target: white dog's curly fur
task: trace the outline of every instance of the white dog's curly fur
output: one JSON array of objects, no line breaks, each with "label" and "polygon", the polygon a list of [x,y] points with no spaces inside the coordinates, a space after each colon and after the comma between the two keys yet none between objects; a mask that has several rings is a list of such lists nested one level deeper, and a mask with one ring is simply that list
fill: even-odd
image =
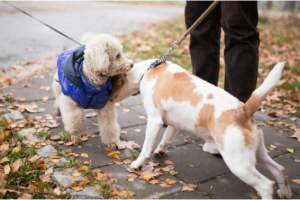
[{"label": "white dog's curly fur", "polygon": [[[85,49],[84,60],[82,68],[82,72],[87,81],[92,85],[99,88],[100,85],[106,83],[109,77],[125,73],[131,69],[132,65],[131,61],[124,56],[122,50],[122,46],[118,39],[108,34],[102,34],[96,35],[88,33],[81,38],[81,42],[86,45]],[[72,140],[74,144],[78,144],[83,130],[84,113],[82,108],[68,96],[66,96],[62,93],[60,85],[58,81],[58,75],[56,71],[52,85],[53,91],[56,99],[54,105],[56,115],[62,115],[62,119],[64,124],[64,129],[71,134]],[[117,113],[113,102],[109,101],[105,107],[96,111],[97,113],[100,135],[103,142],[114,149],[119,141],[120,129],[117,119]]]}]

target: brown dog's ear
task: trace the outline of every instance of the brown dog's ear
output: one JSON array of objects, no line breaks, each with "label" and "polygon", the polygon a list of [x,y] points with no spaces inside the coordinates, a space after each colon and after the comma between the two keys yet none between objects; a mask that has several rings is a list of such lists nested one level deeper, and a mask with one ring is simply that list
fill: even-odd
[{"label": "brown dog's ear", "polygon": [[126,75],[127,76],[124,72],[124,74],[120,74],[113,77],[112,79],[113,83],[113,87],[112,91],[110,95],[110,100],[112,101],[117,98],[121,90],[121,89],[125,83],[126,79]]}]

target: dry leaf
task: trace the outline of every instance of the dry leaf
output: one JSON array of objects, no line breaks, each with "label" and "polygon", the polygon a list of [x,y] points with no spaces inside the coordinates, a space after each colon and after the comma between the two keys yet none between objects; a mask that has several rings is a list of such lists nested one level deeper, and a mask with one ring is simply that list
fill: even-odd
[{"label": "dry leaf", "polygon": [[12,165],[12,172],[16,172],[22,164],[22,160],[20,159],[16,160]]},{"label": "dry leaf", "polygon": [[10,160],[6,157],[4,157],[0,160],[0,164],[4,163],[9,161]]},{"label": "dry leaf", "polygon": [[172,179],[166,179],[166,182],[171,185],[176,184],[174,183],[178,182]]},{"label": "dry leaf", "polygon": [[18,153],[21,149],[22,148],[18,146],[18,147],[13,148],[12,153]]},{"label": "dry leaf", "polygon": [[88,113],[84,116],[87,118],[89,118],[97,116],[97,113],[95,112],[91,112],[93,113]]},{"label": "dry leaf", "polygon": [[183,186],[181,191],[194,191],[194,189],[198,186],[194,184],[186,184],[184,185]]},{"label": "dry leaf", "polygon": [[173,170],[172,170],[168,173],[173,176],[174,176],[178,174],[178,172]]},{"label": "dry leaf", "polygon": [[123,165],[123,162],[116,160],[112,162],[116,163],[115,164],[119,165]]},{"label": "dry leaf", "polygon": [[129,164],[133,161],[130,159],[126,159],[122,162],[125,164]]},{"label": "dry leaf", "polygon": [[172,187],[170,185],[165,182],[161,183],[160,186],[164,188],[167,188]]},{"label": "dry leaf", "polygon": [[56,187],[53,191],[54,194],[58,196],[62,195],[61,194],[61,192],[59,188],[59,187]]},{"label": "dry leaf", "polygon": [[287,148],[287,151],[291,153],[294,153],[294,150],[290,148]]},{"label": "dry leaf", "polygon": [[290,180],[293,182],[300,185],[300,179],[292,179],[294,180]]},{"label": "dry leaf", "polygon": [[137,128],[136,130],[135,128],[135,132],[139,133],[140,132],[143,130]]},{"label": "dry leaf", "polygon": [[87,157],[89,157],[87,153],[81,153],[81,157],[89,158]]},{"label": "dry leaf", "polygon": [[154,184],[152,185],[157,184],[159,183],[159,180],[155,179],[151,180],[147,183]]},{"label": "dry leaf", "polygon": [[148,181],[153,178],[153,174],[151,173],[143,175],[143,177],[141,179]]},{"label": "dry leaf", "polygon": [[300,143],[300,129],[296,129],[295,133],[291,136],[289,137],[296,138]]},{"label": "dry leaf", "polygon": [[164,162],[164,164],[169,165],[174,165],[174,163],[172,161],[168,160]]},{"label": "dry leaf", "polygon": [[120,152],[118,151],[113,151],[109,153],[108,152],[107,156],[112,158],[119,159],[120,159],[119,154],[120,156]]},{"label": "dry leaf", "polygon": [[9,174],[11,169],[8,163],[6,166],[5,164],[4,170],[4,174]]},{"label": "dry leaf", "polygon": [[41,158],[40,156],[36,155],[32,157],[28,160],[32,163],[33,163],[37,161],[37,160]]},{"label": "dry leaf", "polygon": [[32,199],[32,195],[28,194],[24,194],[17,199]]}]

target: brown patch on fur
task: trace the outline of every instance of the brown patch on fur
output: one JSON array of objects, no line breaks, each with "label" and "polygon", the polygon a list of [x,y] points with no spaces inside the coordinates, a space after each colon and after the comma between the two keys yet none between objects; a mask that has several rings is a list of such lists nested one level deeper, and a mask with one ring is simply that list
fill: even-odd
[{"label": "brown patch on fur", "polygon": [[110,95],[110,100],[112,101],[117,98],[121,90],[121,89],[125,83],[126,79],[126,75],[127,76],[124,72],[124,74],[120,74],[115,76],[112,78],[113,86],[112,91]]},{"label": "brown patch on fur", "polygon": [[195,126],[195,130],[197,128],[206,128],[211,132],[213,136],[215,141],[221,149],[224,149],[224,138],[226,129],[229,125],[233,125],[237,127],[242,133],[244,137],[244,142],[246,147],[253,147],[254,138],[252,134],[253,132],[252,128],[254,123],[251,119],[246,116],[246,114],[242,108],[228,110],[224,112],[216,119],[214,118],[215,108],[213,105],[208,104],[204,104],[203,107],[199,113],[198,122]]},{"label": "brown patch on fur", "polygon": [[207,97],[207,99],[213,99],[213,94],[208,94]]},{"label": "brown patch on fur", "polygon": [[202,96],[199,94],[194,92],[194,89],[196,89],[196,85],[190,81],[193,79],[185,72],[172,73],[167,71],[167,63],[163,63],[157,67],[148,71],[146,74],[146,78],[149,80],[156,78],[157,81],[153,89],[154,90],[153,99],[154,104],[156,108],[161,105],[161,100],[167,100],[172,97],[174,101],[179,102],[189,102],[195,108],[202,100]]},{"label": "brown patch on fur", "polygon": [[249,117],[249,118],[253,116],[253,114],[254,114],[261,104],[262,100],[258,95],[254,94],[252,94],[248,101],[245,104],[243,108],[245,112],[247,117]]}]

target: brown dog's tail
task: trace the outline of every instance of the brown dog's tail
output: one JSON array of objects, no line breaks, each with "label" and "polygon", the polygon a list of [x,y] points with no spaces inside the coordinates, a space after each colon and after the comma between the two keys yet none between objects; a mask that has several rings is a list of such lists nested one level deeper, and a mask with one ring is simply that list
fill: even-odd
[{"label": "brown dog's tail", "polygon": [[271,71],[267,77],[261,85],[261,86],[254,91],[249,99],[245,104],[243,108],[245,112],[247,117],[252,117],[256,110],[258,109],[262,102],[270,91],[276,86],[281,77],[283,68],[284,68],[285,62],[281,62],[277,64],[276,65]]}]

